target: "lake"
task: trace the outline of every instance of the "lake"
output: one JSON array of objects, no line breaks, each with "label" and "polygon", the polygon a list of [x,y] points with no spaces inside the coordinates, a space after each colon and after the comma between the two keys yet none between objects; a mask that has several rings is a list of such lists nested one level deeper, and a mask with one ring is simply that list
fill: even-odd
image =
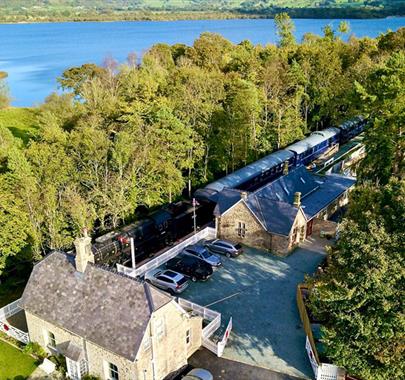
[{"label": "lake", "polygon": [[[67,68],[89,62],[101,64],[106,56],[111,56],[123,63],[130,52],[135,52],[139,58],[142,53],[154,44],[160,42],[171,44],[178,43],[191,44],[203,31],[218,32],[236,44],[247,38],[256,44],[274,43],[277,39],[275,32],[274,19],[235,19],[228,20],[167,21],[159,22],[148,21],[124,22],[98,22],[23,24],[0,24],[0,71],[6,71],[9,75],[8,82],[14,106],[30,106],[42,102],[46,96],[57,89],[56,78]],[[358,37],[368,36],[375,37],[389,29],[396,30],[405,24],[405,16],[396,18],[357,20],[349,20],[352,33]],[[320,34],[324,25],[331,24],[336,28],[341,20],[313,19],[295,19],[296,36],[299,41],[305,33],[310,32]]]}]

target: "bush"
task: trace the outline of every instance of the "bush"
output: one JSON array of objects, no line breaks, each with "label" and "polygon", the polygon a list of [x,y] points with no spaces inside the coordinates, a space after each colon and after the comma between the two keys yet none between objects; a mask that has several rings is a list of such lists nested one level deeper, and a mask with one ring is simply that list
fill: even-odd
[{"label": "bush", "polygon": [[101,379],[97,376],[89,374],[85,375],[82,378],[82,380],[99,380]]},{"label": "bush", "polygon": [[66,374],[67,370],[66,362],[66,358],[62,355],[54,355],[49,358],[49,360],[53,362],[56,366],[56,370],[64,375]]},{"label": "bush", "polygon": [[34,342],[30,342],[23,348],[23,352],[28,354],[33,355],[40,359],[43,359],[47,357],[47,353],[46,352],[38,343]]}]

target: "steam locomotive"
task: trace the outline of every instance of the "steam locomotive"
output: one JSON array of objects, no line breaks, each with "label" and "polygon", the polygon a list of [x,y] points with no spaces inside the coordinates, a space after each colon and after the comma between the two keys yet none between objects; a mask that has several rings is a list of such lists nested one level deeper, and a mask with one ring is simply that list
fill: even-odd
[{"label": "steam locomotive", "polygon": [[146,259],[154,253],[171,244],[180,238],[192,232],[194,227],[194,214],[196,219],[196,227],[203,226],[211,221],[213,208],[196,202],[180,201],[181,202],[172,203],[153,213],[147,217],[141,220],[126,226],[117,231],[113,231],[106,234],[95,239],[95,242],[92,247],[96,262],[104,264],[123,263],[131,258],[131,254],[130,239],[133,238],[135,251],[135,261],[140,262]]},{"label": "steam locomotive", "polygon": [[202,226],[212,221],[215,204],[217,196],[224,188],[252,191],[282,175],[286,162],[290,168],[311,163],[328,150],[339,144],[343,144],[359,134],[365,129],[366,121],[361,117],[356,117],[335,128],[328,128],[321,131],[313,132],[310,136],[287,147],[271,154],[197,190],[193,202],[185,201],[170,204],[155,212],[144,219],[97,238],[93,247],[96,262],[105,264],[122,263],[131,258],[130,238],[134,238],[135,256],[136,262],[141,262],[159,250],[171,244],[178,239],[192,232],[194,225],[193,215],[196,214],[196,225]]}]

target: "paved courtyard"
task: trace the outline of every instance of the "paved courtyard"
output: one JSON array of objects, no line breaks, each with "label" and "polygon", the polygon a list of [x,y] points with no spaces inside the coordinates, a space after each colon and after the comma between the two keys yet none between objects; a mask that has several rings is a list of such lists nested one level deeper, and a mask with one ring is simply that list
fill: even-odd
[{"label": "paved courtyard", "polygon": [[235,259],[223,257],[223,268],[217,270],[207,282],[192,283],[181,297],[222,312],[223,330],[231,317],[233,318],[233,329],[224,353],[224,358],[258,366],[301,378],[314,378],[305,350],[305,334],[301,324],[296,304],[296,284],[303,282],[305,273],[312,274],[325,256],[324,247],[328,240],[311,238],[287,258],[278,258],[270,254],[246,247],[246,253]]}]

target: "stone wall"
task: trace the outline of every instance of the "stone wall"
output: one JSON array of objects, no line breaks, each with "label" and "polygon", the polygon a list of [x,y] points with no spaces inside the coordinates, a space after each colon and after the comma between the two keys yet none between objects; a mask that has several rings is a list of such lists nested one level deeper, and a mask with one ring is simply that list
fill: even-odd
[{"label": "stone wall", "polygon": [[325,231],[328,235],[333,236],[337,233],[336,232],[337,223],[327,220],[315,218],[313,221],[313,235],[318,236],[320,236],[320,231]]},{"label": "stone wall", "polygon": [[[221,217],[217,219],[218,236],[221,238],[228,239],[234,242],[239,242],[246,245],[260,249],[269,250],[271,249],[271,237],[243,202],[240,202]],[[246,228],[244,237],[238,236],[238,228],[239,222],[245,223]]]},{"label": "stone wall", "polygon": [[[304,215],[300,209],[295,220],[289,236],[276,235],[268,233],[257,219],[253,215],[244,202],[240,202],[227,212],[221,217],[217,219],[217,228],[219,237],[260,249],[268,250],[277,255],[284,256],[288,255],[294,248],[301,241],[305,238],[306,220]],[[245,223],[246,229],[244,238],[238,235],[238,230],[239,222]],[[295,241],[292,240],[292,231],[297,228],[297,233]]]},{"label": "stone wall", "polygon": [[[118,369],[120,380],[129,380],[140,379],[145,380],[162,379],[170,373],[187,364],[187,359],[202,345],[202,318],[198,316],[190,316],[181,309],[174,300],[153,313],[140,346],[134,363],[76,335],[45,321],[26,311],[27,324],[31,340],[38,343],[53,355],[55,351],[47,347],[47,335],[50,330],[55,336],[56,344],[58,345],[69,341],[82,348],[87,354],[89,373],[107,380],[108,372],[108,362],[116,365]],[[190,342],[186,342],[187,330],[190,330]],[[155,365],[153,369],[152,361],[153,356]]]},{"label": "stone wall", "polygon": [[[171,302],[158,310],[153,314],[136,359],[138,378],[143,380],[162,379],[172,372],[177,370],[187,364],[188,357],[192,355],[201,345],[202,333],[202,318],[197,316],[191,317],[173,302]],[[190,343],[187,345],[186,338],[187,330],[190,330]],[[153,356],[155,365],[153,370],[152,363]],[[145,343],[149,340],[149,344]],[[155,377],[153,375],[154,371]]]},{"label": "stone wall", "polygon": [[86,341],[81,337],[68,331],[43,320],[26,311],[27,325],[31,340],[38,343],[43,347],[52,355],[56,352],[48,347],[47,336],[48,332],[52,332],[55,336],[56,345],[60,345],[69,341],[82,348],[87,354],[89,373],[99,376],[102,379],[107,379],[107,367],[108,363],[113,363],[118,367],[120,379],[125,380],[131,380],[135,379],[136,369],[135,363],[128,360],[102,348],[88,341]]}]

